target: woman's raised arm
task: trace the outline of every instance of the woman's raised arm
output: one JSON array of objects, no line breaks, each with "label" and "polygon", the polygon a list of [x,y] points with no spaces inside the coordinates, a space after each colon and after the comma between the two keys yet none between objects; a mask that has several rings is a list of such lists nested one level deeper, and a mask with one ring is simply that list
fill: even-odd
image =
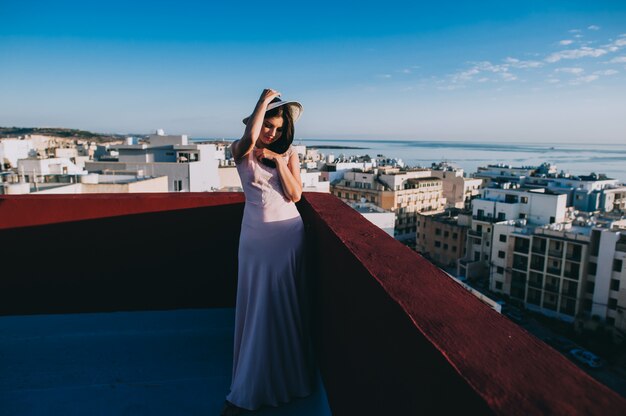
[{"label": "woman's raised arm", "polygon": [[266,110],[268,105],[272,100],[281,95],[278,91],[270,89],[264,89],[257,103],[253,112],[248,121],[242,138],[234,142],[231,146],[231,151],[233,156],[236,161],[239,160],[248,154],[253,149],[260,134]]}]

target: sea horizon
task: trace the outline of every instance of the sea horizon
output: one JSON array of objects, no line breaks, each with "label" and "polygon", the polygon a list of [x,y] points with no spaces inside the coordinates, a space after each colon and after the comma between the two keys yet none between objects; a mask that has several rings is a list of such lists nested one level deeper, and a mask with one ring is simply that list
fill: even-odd
[{"label": "sea horizon", "polygon": [[[325,155],[332,154],[336,157],[341,156],[360,156],[367,155],[374,157],[381,154],[389,158],[400,158],[407,166],[428,168],[434,163],[445,162],[463,169],[467,177],[477,171],[478,167],[499,164],[510,165],[515,167],[530,166],[537,166],[545,162],[555,165],[558,171],[574,175],[604,174],[611,178],[626,184],[626,144],[608,143],[595,143],[591,144],[552,142],[500,142],[486,141],[367,139],[331,139],[299,138],[294,140],[294,144],[300,144],[308,146],[327,146],[319,151]],[[208,140],[193,137],[193,141]],[[235,139],[221,139],[229,142]]]}]

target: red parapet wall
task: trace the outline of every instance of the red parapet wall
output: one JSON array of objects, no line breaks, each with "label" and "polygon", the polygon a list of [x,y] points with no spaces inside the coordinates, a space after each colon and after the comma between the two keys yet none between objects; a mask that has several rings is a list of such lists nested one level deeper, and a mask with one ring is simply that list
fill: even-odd
[{"label": "red parapet wall", "polygon": [[317,286],[317,347],[320,367],[333,413],[337,415],[393,414],[606,415],[626,415],[626,400],[582,371],[557,352],[481,302],[421,256],[399,243],[331,195],[307,194],[300,208],[308,231],[309,254],[315,258],[314,270]]},{"label": "red parapet wall", "polygon": [[96,195],[0,196],[0,237],[3,241],[2,264],[5,271],[0,279],[0,315],[113,311],[221,307],[234,307],[237,269],[237,251],[244,197],[241,193],[172,193],[168,194],[116,194]]},{"label": "red parapet wall", "polygon": [[93,219],[99,219],[118,216],[159,212],[204,207],[243,203],[244,197],[242,193],[233,192],[208,193],[146,193],[116,194],[85,194],[71,195],[67,194],[49,195],[0,195],[0,229],[5,229]]}]

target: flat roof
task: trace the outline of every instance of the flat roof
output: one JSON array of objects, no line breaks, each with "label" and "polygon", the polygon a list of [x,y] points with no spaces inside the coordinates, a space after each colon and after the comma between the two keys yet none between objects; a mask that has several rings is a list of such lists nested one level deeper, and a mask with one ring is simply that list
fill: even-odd
[{"label": "flat roof", "polygon": [[[0,316],[0,354],[2,366],[0,373],[0,400],[3,416],[23,416],[47,414],[73,415],[105,414],[110,415],[133,414],[138,415],[219,414],[230,386],[234,327],[234,308],[212,309],[16,316]],[[331,415],[325,392],[318,376],[318,388],[314,394],[304,399],[297,399],[280,408],[264,408],[255,415]]]}]

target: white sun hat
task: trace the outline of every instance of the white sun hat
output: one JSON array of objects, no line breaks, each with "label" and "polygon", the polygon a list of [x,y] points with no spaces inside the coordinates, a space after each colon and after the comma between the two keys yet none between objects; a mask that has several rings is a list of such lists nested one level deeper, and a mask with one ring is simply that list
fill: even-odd
[{"label": "white sun hat", "polygon": [[[298,120],[301,115],[303,111],[303,107],[299,102],[295,101],[283,101],[279,100],[277,101],[273,101],[269,103],[266,112],[281,106],[287,105],[290,112],[291,112],[292,117],[294,124]],[[250,116],[243,119],[243,123],[247,125],[248,119],[249,121]]]}]

